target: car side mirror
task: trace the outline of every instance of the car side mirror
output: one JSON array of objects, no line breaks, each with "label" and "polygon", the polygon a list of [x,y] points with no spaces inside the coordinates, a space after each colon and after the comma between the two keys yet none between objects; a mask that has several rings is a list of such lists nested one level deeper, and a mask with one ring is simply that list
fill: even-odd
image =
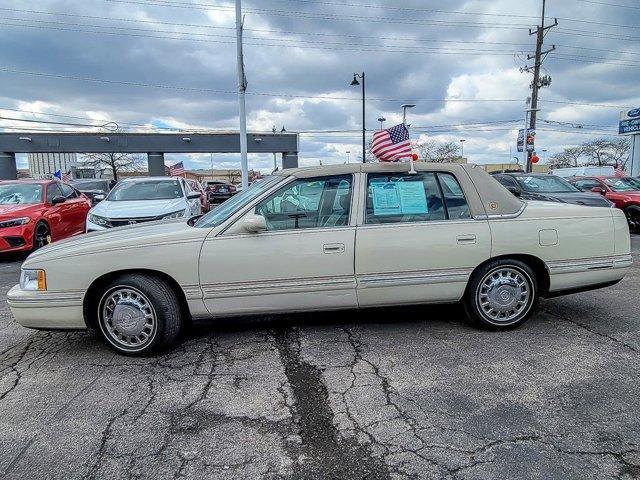
[{"label": "car side mirror", "polygon": [[98,195],[94,195],[93,198],[96,201],[101,201],[105,199],[105,195],[103,194],[96,194]]},{"label": "car side mirror", "polygon": [[520,197],[522,192],[521,191],[519,188],[512,186],[507,186],[506,188],[516,197]]},{"label": "car side mirror", "polygon": [[66,197],[62,196],[54,196],[51,202],[52,205],[55,205],[63,203],[67,200]]},{"label": "car side mirror", "polygon": [[187,196],[188,199],[199,199],[201,196],[202,195],[198,192],[190,192],[192,193],[188,193]]},{"label": "car side mirror", "polygon": [[604,195],[606,194],[606,190],[604,188],[597,186],[591,189],[592,192],[597,193]]},{"label": "car side mirror", "polygon": [[256,234],[266,230],[267,226],[265,217],[261,215],[253,214],[248,214],[243,218],[241,226],[243,231],[250,233]]}]

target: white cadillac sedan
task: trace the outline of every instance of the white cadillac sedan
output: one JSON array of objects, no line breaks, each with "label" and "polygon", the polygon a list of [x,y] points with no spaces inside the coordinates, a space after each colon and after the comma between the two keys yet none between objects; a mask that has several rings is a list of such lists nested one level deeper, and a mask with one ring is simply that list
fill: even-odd
[{"label": "white cadillac sedan", "polygon": [[480,326],[500,331],[522,325],[534,312],[539,298],[608,286],[621,280],[631,265],[629,230],[623,213],[617,209],[519,200],[481,169],[471,165],[415,163],[418,173],[410,174],[408,164],[357,164],[286,170],[257,182],[203,217],[118,228],[52,244],[31,254],[22,266],[21,281],[6,296],[16,320],[26,327],[41,329],[95,329],[111,348],[125,354],[147,354],[174,343],[185,323],[193,318],[294,311],[341,309],[394,305],[462,302],[470,319]]},{"label": "white cadillac sedan", "polygon": [[119,181],[104,199],[89,211],[86,222],[86,231],[88,232],[126,225],[130,225],[164,219],[190,217],[201,213],[200,192],[193,190],[183,178],[159,177],[133,177]]}]

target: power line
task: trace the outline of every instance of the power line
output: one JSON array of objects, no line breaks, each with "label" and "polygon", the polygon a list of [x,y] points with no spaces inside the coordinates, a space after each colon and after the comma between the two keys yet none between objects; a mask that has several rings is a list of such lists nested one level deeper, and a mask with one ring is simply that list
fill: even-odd
[{"label": "power line", "polygon": [[[285,43],[245,42],[245,45],[277,47],[286,47],[306,49],[316,49],[333,51],[342,50],[372,52],[405,53],[421,54],[426,53],[442,55],[466,55],[470,53],[489,53],[493,55],[510,56],[523,51],[512,51],[463,48],[450,48],[446,50],[434,47],[385,45],[375,46],[371,48],[354,46],[346,43],[334,42],[311,41],[292,39],[284,39],[253,37],[246,37],[255,40],[262,40],[274,42],[287,42]],[[84,30],[45,25],[37,25],[17,24],[0,21],[0,25],[15,27],[21,27],[62,31],[66,31],[74,33],[85,33],[101,35],[109,35],[168,40],[178,40],[222,44],[235,44],[234,37],[222,35],[202,34],[195,33],[195,35],[202,35],[221,38],[229,38],[229,41],[204,39],[188,37],[178,37],[162,35],[153,35],[138,33],[116,32]],[[176,32],[145,29],[137,29],[160,33],[167,33],[171,35],[194,35],[186,32]],[[95,27],[104,28],[99,26]]]},{"label": "power line", "polygon": [[640,9],[640,7],[638,6],[625,5],[606,2],[594,0],[574,0],[584,3],[599,5],[606,6],[618,7],[622,8],[635,9]]}]

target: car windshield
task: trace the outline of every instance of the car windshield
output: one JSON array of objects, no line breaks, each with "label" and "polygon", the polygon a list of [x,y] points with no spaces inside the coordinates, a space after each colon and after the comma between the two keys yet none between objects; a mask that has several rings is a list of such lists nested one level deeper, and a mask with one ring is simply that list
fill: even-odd
[{"label": "car windshield", "polygon": [[545,193],[561,193],[578,192],[579,189],[563,179],[552,175],[541,175],[539,176],[517,176],[515,177],[522,189],[528,192]]},{"label": "car windshield", "polygon": [[172,199],[181,198],[183,195],[182,188],[177,180],[157,181],[159,180],[150,180],[146,181],[125,181],[117,184],[105,200],[112,201],[132,201],[153,200]]},{"label": "car windshield", "polygon": [[103,191],[107,189],[107,183],[104,181],[82,181],[78,182],[74,182],[71,184],[77,188],[77,189],[82,191],[91,190],[99,190]]},{"label": "car windshield", "polygon": [[17,204],[36,204],[42,202],[42,197],[43,187],[39,184],[23,184],[12,183],[0,185],[0,204],[4,205]]},{"label": "car windshield", "polygon": [[629,178],[620,178],[616,177],[614,178],[605,178],[604,181],[613,191],[617,192],[636,191],[640,190],[640,186],[636,182]]},{"label": "car windshield", "polygon": [[254,183],[249,187],[240,191],[239,193],[224,202],[200,218],[194,225],[196,227],[206,228],[207,227],[214,227],[224,222],[233,214],[259,196],[269,188],[283,179],[285,177],[279,176],[269,176]]}]

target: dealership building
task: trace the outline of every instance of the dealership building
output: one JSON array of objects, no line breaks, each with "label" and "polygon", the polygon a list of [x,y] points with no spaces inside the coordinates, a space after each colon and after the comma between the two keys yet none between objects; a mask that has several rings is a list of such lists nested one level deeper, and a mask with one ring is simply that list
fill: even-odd
[{"label": "dealership building", "polygon": [[60,170],[61,173],[65,173],[70,171],[72,166],[75,166],[77,161],[77,153],[28,153],[28,159],[29,171],[31,177],[40,179],[51,178],[56,171]]}]

